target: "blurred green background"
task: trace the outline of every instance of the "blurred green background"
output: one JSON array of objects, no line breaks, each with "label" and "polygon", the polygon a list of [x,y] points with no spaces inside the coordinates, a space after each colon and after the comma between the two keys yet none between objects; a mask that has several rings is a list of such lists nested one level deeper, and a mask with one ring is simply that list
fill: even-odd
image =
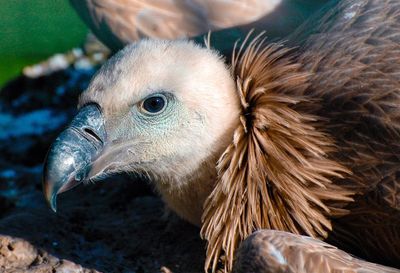
[{"label": "blurred green background", "polygon": [[86,27],[69,4],[68,0],[0,0],[0,87],[8,80],[14,78],[20,74],[23,67],[43,60],[55,53],[59,52],[61,53],[82,44],[88,31]]}]

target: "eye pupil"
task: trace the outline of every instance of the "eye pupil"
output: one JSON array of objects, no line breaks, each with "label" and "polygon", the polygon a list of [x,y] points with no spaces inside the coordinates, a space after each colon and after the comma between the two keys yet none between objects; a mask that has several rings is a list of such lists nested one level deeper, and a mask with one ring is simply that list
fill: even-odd
[{"label": "eye pupil", "polygon": [[147,112],[152,113],[157,113],[164,109],[165,104],[165,100],[163,97],[159,96],[155,96],[147,99],[143,102],[143,107]]}]

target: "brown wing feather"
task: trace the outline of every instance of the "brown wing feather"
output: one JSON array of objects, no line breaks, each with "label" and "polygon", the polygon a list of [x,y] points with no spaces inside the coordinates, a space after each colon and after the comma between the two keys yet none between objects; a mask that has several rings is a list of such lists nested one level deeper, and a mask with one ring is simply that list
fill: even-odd
[{"label": "brown wing feather", "polygon": [[[304,52],[298,60],[304,64],[305,69],[314,73],[310,81],[311,85],[308,91],[309,95],[322,99],[322,106],[316,114],[331,121],[327,126],[327,130],[341,145],[341,159],[352,169],[359,181],[364,183],[368,191],[375,190],[378,185],[387,190],[380,190],[382,198],[387,200],[390,206],[398,209],[398,199],[400,152],[400,13],[400,2],[395,0],[364,0],[355,2],[346,1],[338,7],[341,11],[336,20],[337,22],[321,34],[310,37],[305,46]],[[326,16],[325,20],[329,20],[330,16]],[[322,20],[323,26],[327,24]]]},{"label": "brown wing feather", "polygon": [[71,2],[84,20],[88,24],[90,28],[101,40],[114,49],[118,49],[129,43],[133,42],[145,37],[171,39],[196,35],[208,29],[208,25],[206,15],[200,8],[190,1],[166,1],[114,0],[116,1],[100,0],[71,0]]},{"label": "brown wing feather", "polygon": [[354,257],[340,250],[333,246],[318,240],[308,237],[280,231],[272,230],[262,230],[254,233],[242,243],[237,252],[234,265],[233,273],[245,273],[249,272],[256,273],[318,273],[322,272],[327,273],[392,273],[400,273],[400,270],[368,262]]},{"label": "brown wing feather", "polygon": [[349,208],[350,214],[335,221],[334,232],[330,237],[332,242],[372,260],[399,266],[400,252],[400,106],[400,2],[395,0],[365,0],[356,2],[345,1],[332,13],[336,14],[335,24],[327,24],[332,15],[328,15],[321,20],[323,34],[316,34],[310,37],[305,44],[299,62],[303,63],[306,71],[313,71],[308,94],[314,97],[322,98],[321,107],[315,114],[330,121],[325,127],[340,146],[340,150],[336,157],[343,164],[351,169],[354,175],[341,182],[351,186],[356,186],[360,194]]}]

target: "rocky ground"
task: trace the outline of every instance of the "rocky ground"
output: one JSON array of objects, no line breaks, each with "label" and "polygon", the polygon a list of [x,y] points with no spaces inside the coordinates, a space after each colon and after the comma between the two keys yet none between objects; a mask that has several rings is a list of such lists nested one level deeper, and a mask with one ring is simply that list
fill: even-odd
[{"label": "rocky ground", "polygon": [[134,273],[159,272],[163,268],[163,272],[202,272],[204,257],[204,244],[199,237],[199,230],[177,218],[174,214],[165,212],[164,206],[158,197],[153,194],[146,182],[127,176],[113,177],[106,181],[79,187],[58,197],[58,214],[53,213],[48,207],[42,194],[41,181],[42,163],[50,143],[75,113],[75,106],[80,92],[85,89],[96,68],[89,65],[76,65],[68,64],[47,73],[36,73],[33,78],[22,76],[10,82],[0,90],[0,272],[55,272],[59,273],[80,272],[130,272]]}]

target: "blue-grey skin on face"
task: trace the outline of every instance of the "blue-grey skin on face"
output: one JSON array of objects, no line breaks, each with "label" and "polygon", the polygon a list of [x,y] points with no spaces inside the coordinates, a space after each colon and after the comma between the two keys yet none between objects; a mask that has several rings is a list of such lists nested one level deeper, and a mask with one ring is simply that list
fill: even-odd
[{"label": "blue-grey skin on face", "polygon": [[214,52],[185,41],[170,42],[148,40],[129,46],[117,54],[102,67],[80,99],[79,112],[70,125],[55,141],[51,147],[46,160],[43,183],[45,195],[53,210],[56,210],[56,195],[82,182],[98,180],[109,174],[120,172],[139,173],[149,178],[170,208],[189,221],[196,224],[200,223],[203,202],[210,192],[216,176],[215,164],[221,154],[231,141],[234,129],[239,121],[239,100],[236,94],[235,83],[221,57]]}]

